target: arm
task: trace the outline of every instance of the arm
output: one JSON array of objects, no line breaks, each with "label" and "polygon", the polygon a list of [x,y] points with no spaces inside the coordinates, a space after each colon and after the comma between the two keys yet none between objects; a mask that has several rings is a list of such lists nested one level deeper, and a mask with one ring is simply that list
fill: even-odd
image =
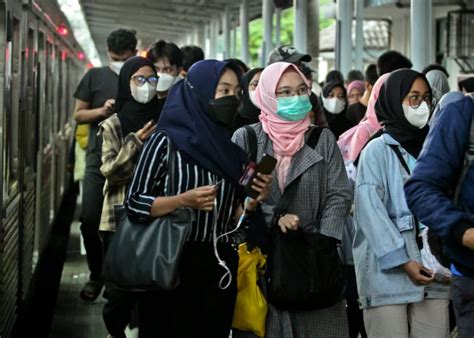
[{"label": "arm", "polygon": [[376,256],[382,270],[387,270],[399,266],[408,262],[409,258],[405,248],[405,242],[397,227],[391,220],[386,207],[383,201],[386,188],[384,184],[387,180],[382,148],[384,144],[371,142],[362,153],[358,169],[358,173],[355,194],[355,219],[356,232],[361,230],[368,243],[370,248]]},{"label": "arm", "polygon": [[340,240],[342,236],[345,220],[351,207],[352,201],[352,190],[347,175],[342,157],[334,136],[328,129],[324,129],[321,136],[328,139],[328,148],[327,152],[328,156],[326,160],[328,164],[327,169],[327,180],[328,178],[326,200],[321,215],[321,231],[323,234]]},{"label": "arm", "polygon": [[120,148],[121,141],[119,137],[117,128],[121,128],[118,123],[114,125],[109,119],[102,126],[102,135],[103,139],[102,148],[102,164],[100,168],[101,172],[111,185],[124,185],[128,183],[133,174],[134,166],[136,162],[136,157],[142,147],[143,143],[135,133],[131,133],[125,137]]},{"label": "arm", "polygon": [[216,192],[213,186],[204,186],[189,190],[181,194],[174,196],[163,196],[165,192],[166,186],[168,179],[168,164],[167,160],[168,144],[167,135],[160,133],[154,133],[145,144],[133,176],[127,195],[125,204],[130,216],[139,221],[146,222],[151,217],[157,217],[165,215],[181,207],[188,207],[199,210],[208,211],[212,211],[214,204],[214,199]]},{"label": "arm", "polygon": [[113,110],[113,106],[112,102],[115,100],[107,100],[104,106],[94,109],[89,109],[90,103],[76,98],[76,102],[73,115],[74,120],[79,124],[85,124],[97,121],[101,121],[108,117],[112,114]]},{"label": "arm", "polygon": [[437,235],[445,238],[452,235],[463,245],[462,239],[467,230],[473,226],[472,215],[455,205],[452,200],[452,194],[457,184],[458,176],[463,164],[464,155],[469,143],[469,130],[472,117],[472,105],[469,98],[465,98],[448,105],[437,115],[429,134],[423,151],[418,160],[412,176],[405,186],[407,201],[413,213]]}]

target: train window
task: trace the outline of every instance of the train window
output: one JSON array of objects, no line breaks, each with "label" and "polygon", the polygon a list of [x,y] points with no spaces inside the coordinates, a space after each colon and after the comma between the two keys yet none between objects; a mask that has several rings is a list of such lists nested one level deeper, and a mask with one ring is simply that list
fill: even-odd
[{"label": "train window", "polygon": [[36,160],[37,138],[38,131],[37,124],[37,119],[38,117],[35,111],[34,103],[35,103],[34,97],[35,89],[34,90],[36,73],[35,70],[35,61],[37,58],[35,46],[35,31],[30,28],[28,30],[26,48],[25,54],[26,58],[26,105],[25,109],[26,113],[26,129],[27,133],[25,134],[26,142],[26,157],[25,162],[26,166],[32,169],[35,167]]},{"label": "train window", "polygon": [[53,46],[48,40],[46,43],[45,64],[43,68],[45,72],[44,83],[44,95],[45,102],[42,121],[43,123],[42,127],[43,135],[43,146],[45,147],[50,144],[51,130],[51,116],[53,108],[52,105],[53,81],[53,76],[51,67],[53,56]]},{"label": "train window", "polygon": [[3,160],[4,164],[3,171],[3,181],[5,182],[4,191],[4,197],[7,198],[15,194],[18,190],[19,151],[19,139],[18,135],[19,129],[19,101],[21,85],[20,62],[20,31],[21,25],[20,21],[13,17],[12,28],[13,33],[12,40],[8,42],[7,51],[7,60],[5,69],[6,85],[6,98],[4,113],[4,135]]}]

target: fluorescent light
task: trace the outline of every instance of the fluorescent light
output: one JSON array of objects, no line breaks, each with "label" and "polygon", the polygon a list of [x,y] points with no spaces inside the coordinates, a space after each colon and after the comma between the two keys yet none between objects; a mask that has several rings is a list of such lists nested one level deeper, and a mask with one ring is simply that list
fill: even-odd
[{"label": "fluorescent light", "polygon": [[94,42],[91,36],[88,25],[85,18],[82,8],[78,0],[57,0],[62,12],[63,12],[67,19],[73,31],[74,36],[85,52],[88,58],[93,65],[97,67],[102,65],[99,55]]}]

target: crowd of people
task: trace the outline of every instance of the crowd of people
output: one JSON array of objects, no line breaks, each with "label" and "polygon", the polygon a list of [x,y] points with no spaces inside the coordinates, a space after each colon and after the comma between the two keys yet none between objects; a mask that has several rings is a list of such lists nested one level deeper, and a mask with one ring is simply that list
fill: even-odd
[{"label": "crowd of people", "polygon": [[[94,302],[105,287],[103,319],[111,338],[124,338],[126,326],[137,326],[140,338],[155,337],[255,337],[254,333],[231,327],[237,295],[238,241],[244,240],[271,258],[273,247],[271,232],[319,234],[338,252],[344,271],[344,295],[306,309],[281,306],[268,297],[265,337],[448,337],[455,326],[461,338],[474,336],[474,165],[470,165],[474,154],[474,99],[468,94],[474,92],[474,77],[461,81],[458,88],[449,88],[447,70],[438,64],[428,65],[423,72],[413,71],[410,60],[396,51],[387,51],[363,71],[353,70],[346,77],[337,70],[329,71],[323,84],[317,84],[308,65],[312,57],[284,44],[271,51],[266,67],[249,69],[240,59],[206,60],[201,48],[159,40],[150,46],[145,57],[136,56],[136,32],[119,28],[107,38],[109,65],[88,70],[76,89],[74,118],[77,123],[76,168],[83,167],[83,174],[74,176],[82,181],[81,229],[91,276],[79,295],[83,301]],[[114,211],[118,205],[124,205],[129,218],[145,224],[181,208],[193,209],[192,228],[179,260],[180,283],[172,291],[131,291],[103,281],[102,264],[118,224]],[[251,165],[253,151],[257,163],[268,154],[277,160],[272,174],[258,173],[251,184],[256,195],[250,198],[240,181]],[[80,151],[86,147],[81,131],[84,125],[89,125],[85,163],[81,163]],[[276,213],[277,207],[290,190],[292,195],[284,213]],[[222,288],[221,279],[226,270],[232,275],[228,286]],[[257,284],[264,294],[269,280],[265,278]],[[238,235],[230,234],[243,223]]]}]

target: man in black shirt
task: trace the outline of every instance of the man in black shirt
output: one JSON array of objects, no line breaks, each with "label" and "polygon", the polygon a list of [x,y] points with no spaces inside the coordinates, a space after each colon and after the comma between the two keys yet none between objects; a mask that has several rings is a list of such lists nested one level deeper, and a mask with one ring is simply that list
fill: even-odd
[{"label": "man in black shirt", "polygon": [[135,31],[119,29],[110,33],[107,39],[109,65],[90,69],[81,80],[74,94],[76,101],[73,117],[78,124],[90,124],[88,145],[86,155],[86,166],[83,184],[83,193],[81,220],[81,230],[85,246],[90,274],[89,280],[81,291],[80,298],[86,301],[94,301],[99,295],[103,286],[101,279],[102,257],[102,243],[99,237],[98,231],[102,209],[103,199],[103,188],[105,180],[100,171],[102,139],[97,134],[99,129],[98,124],[113,114],[115,98],[118,84],[118,75],[123,64],[127,59],[135,55],[137,42]]}]

